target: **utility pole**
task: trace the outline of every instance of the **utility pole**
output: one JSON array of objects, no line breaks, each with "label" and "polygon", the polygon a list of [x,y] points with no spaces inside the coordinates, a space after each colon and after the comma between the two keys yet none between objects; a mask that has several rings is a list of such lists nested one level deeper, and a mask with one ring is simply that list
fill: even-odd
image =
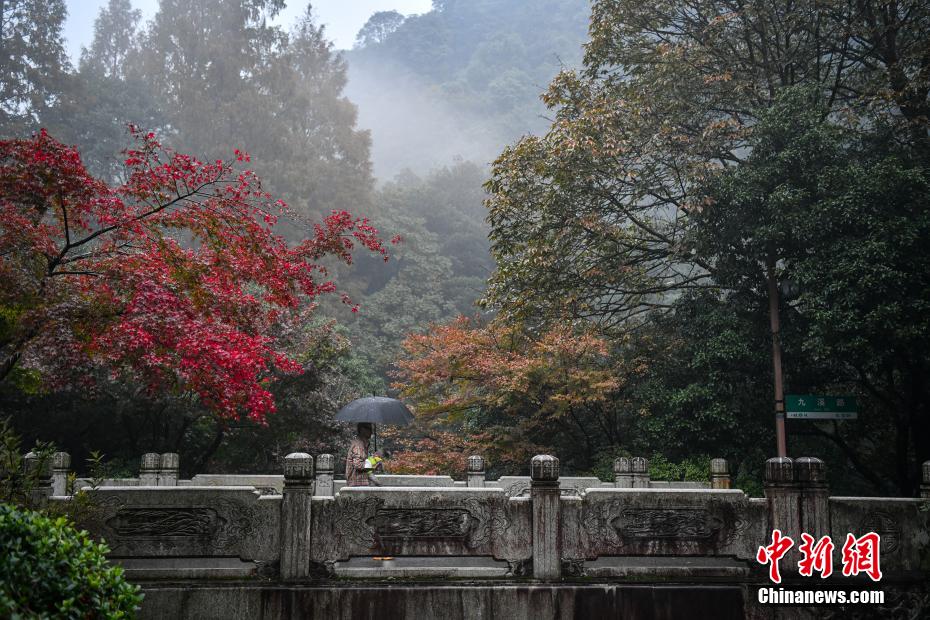
[{"label": "utility pole", "polygon": [[770,254],[767,263],[767,282],[769,302],[770,326],[772,337],[772,356],[774,372],[775,419],[777,450],[777,457],[787,457],[785,423],[785,407],[780,338],[779,300],[779,290],[775,275],[775,258]]}]

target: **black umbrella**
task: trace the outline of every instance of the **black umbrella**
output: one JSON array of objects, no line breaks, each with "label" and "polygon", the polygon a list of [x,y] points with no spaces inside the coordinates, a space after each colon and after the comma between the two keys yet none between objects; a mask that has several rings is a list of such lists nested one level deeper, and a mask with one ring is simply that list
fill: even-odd
[{"label": "black umbrella", "polygon": [[342,408],[335,417],[336,420],[346,422],[364,422],[376,424],[408,425],[415,417],[403,403],[396,399],[384,397],[365,397],[354,400]]},{"label": "black umbrella", "polygon": [[415,418],[408,408],[400,400],[384,397],[365,397],[354,400],[342,408],[335,417],[336,420],[346,422],[399,425],[407,425]]}]

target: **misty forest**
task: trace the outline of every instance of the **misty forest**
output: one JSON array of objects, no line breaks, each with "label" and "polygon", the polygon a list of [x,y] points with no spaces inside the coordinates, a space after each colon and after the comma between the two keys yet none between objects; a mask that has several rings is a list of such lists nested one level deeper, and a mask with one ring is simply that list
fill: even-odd
[{"label": "misty forest", "polygon": [[730,460],[737,488],[760,494],[764,461],[775,453],[771,308],[776,303],[786,393],[848,394],[859,402],[856,420],[787,420],[788,454],[815,454],[827,462],[834,494],[913,496],[930,447],[930,6],[925,0],[779,3],[724,0],[438,0],[421,16],[382,10],[369,17],[351,49],[337,50],[309,4],[295,23],[275,25],[285,0],[162,0],[149,20],[127,0],[109,0],[96,17],[92,40],[74,60],[65,52],[65,0],[0,0],[0,419],[4,441],[49,442],[70,453],[79,473],[90,458],[114,478],[134,471],[144,452],[178,452],[183,473],[275,473],[289,452],[344,454],[353,429],[333,420],[338,409],[360,395],[390,395],[404,400],[417,416],[414,425],[381,432],[391,473],[462,474],[469,454],[484,455],[492,475],[524,473],[533,454],[558,454],[564,473],[610,477],[616,456],[648,455],[655,480],[704,480],[712,456]]}]

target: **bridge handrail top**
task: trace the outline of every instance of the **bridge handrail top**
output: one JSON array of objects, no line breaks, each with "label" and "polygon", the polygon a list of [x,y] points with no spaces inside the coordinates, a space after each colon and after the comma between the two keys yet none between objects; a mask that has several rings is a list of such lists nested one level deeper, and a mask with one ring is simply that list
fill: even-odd
[{"label": "bridge handrail top", "polygon": [[599,494],[603,493],[608,494],[614,493],[633,494],[638,493],[661,494],[703,494],[726,495],[741,496],[746,494],[742,489],[723,489],[701,488],[674,487],[666,488],[629,488],[607,487],[593,487],[586,489],[585,494]]},{"label": "bridge handrail top", "polygon": [[392,486],[383,485],[379,486],[358,486],[354,487],[344,486],[339,490],[339,493],[349,492],[352,493],[361,493],[374,492],[378,493],[388,491],[394,492],[401,491],[434,492],[441,492],[445,493],[450,492],[465,494],[485,494],[490,495],[501,494],[505,494],[505,489],[501,487],[482,487],[440,486]]},{"label": "bridge handrail top", "polygon": [[197,491],[195,492],[210,491],[214,492],[221,491],[257,491],[256,487],[252,485],[188,485],[165,485],[161,486],[149,485],[102,486],[94,488],[87,486],[81,487],[82,490],[99,491],[135,491],[158,492]]},{"label": "bridge handrail top", "polygon": [[886,503],[891,502],[905,504],[919,504],[929,501],[924,498],[915,498],[911,497],[907,498],[901,497],[882,497],[860,496],[830,496],[829,501],[844,501],[867,502],[877,502]]}]

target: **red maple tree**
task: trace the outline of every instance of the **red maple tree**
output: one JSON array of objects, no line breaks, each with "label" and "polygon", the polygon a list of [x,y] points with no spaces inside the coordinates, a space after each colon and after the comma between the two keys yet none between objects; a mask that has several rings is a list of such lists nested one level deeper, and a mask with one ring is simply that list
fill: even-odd
[{"label": "red maple tree", "polygon": [[257,175],[239,168],[249,161],[248,154],[236,150],[236,160],[205,162],[162,146],[155,135],[130,127],[134,147],[126,151],[124,183],[114,186],[88,174],[76,149],[59,143],[43,130],[31,138],[0,141],[0,382],[26,370],[40,371],[46,383],[79,381],[88,365],[101,365],[115,374],[128,373],[152,390],[178,390],[195,392],[204,405],[222,417],[246,416],[261,422],[275,407],[268,387],[276,373],[300,373],[301,365],[276,348],[273,328],[288,321],[300,320],[319,295],[337,291],[320,262],[327,255],[349,263],[356,244],[388,259],[377,229],[344,211],[327,216],[302,243],[290,245],[272,229],[287,206],[264,191]]}]

